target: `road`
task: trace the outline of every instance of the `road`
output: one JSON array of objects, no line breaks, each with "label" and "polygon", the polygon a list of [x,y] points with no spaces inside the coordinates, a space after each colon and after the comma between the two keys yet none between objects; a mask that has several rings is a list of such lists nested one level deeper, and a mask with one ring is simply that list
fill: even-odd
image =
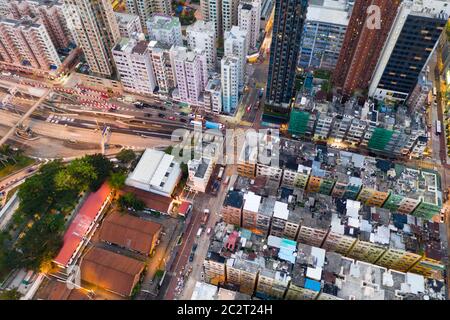
[{"label": "road", "polygon": [[[90,125],[91,129],[81,126],[77,127],[60,124],[50,123],[42,120],[28,119],[28,127],[35,133],[42,136],[49,137],[57,139],[70,140],[89,143],[93,143],[97,142],[100,146],[101,139],[100,135],[95,125]],[[154,137],[150,139],[145,138],[152,133],[144,130],[135,130],[133,129],[127,133],[112,132],[109,142],[112,145],[120,145],[125,147],[142,149],[147,148],[168,146],[174,144],[165,135],[160,138]],[[19,120],[20,116],[16,114],[12,114],[3,110],[0,110],[0,124],[8,126],[13,126]]]},{"label": "road", "polygon": [[18,121],[14,124],[9,132],[0,139],[0,146],[1,146],[15,133],[17,128],[23,124],[25,120],[29,119],[28,118],[40,105],[48,96],[50,94],[50,90],[47,89],[44,93],[35,103]]}]

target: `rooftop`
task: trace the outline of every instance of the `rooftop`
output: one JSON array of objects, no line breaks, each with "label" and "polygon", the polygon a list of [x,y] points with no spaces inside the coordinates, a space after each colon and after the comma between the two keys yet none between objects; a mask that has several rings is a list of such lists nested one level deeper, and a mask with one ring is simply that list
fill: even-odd
[{"label": "rooftop", "polygon": [[117,212],[113,212],[106,217],[103,222],[99,232],[100,239],[141,253],[146,255],[150,254],[154,241],[162,227],[157,223],[132,216],[128,214],[121,214]]},{"label": "rooftop", "polygon": [[145,266],[144,262],[139,261],[101,248],[93,247],[85,254],[81,261],[80,267],[82,280],[98,286],[122,296],[128,296],[132,293],[133,288],[137,281]]},{"label": "rooftop", "polygon": [[233,190],[229,190],[225,198],[223,206],[228,206],[236,208],[242,208],[244,199],[244,195],[242,191]]}]

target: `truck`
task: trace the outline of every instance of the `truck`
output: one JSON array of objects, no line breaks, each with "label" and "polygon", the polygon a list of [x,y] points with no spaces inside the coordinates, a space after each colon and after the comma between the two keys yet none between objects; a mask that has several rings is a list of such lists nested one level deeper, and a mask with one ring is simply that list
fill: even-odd
[{"label": "truck", "polygon": [[203,127],[203,123],[200,121],[191,120],[190,124],[195,127],[196,126],[198,126]]},{"label": "truck", "polygon": [[440,135],[441,133],[441,122],[438,120],[436,120],[436,135]]},{"label": "truck", "polygon": [[223,124],[218,123],[209,121],[206,121],[205,124],[205,128],[208,129],[214,129],[221,130],[223,128]]},{"label": "truck", "polygon": [[201,226],[198,230],[197,235],[196,234],[197,238],[200,237],[203,231],[203,229]]}]

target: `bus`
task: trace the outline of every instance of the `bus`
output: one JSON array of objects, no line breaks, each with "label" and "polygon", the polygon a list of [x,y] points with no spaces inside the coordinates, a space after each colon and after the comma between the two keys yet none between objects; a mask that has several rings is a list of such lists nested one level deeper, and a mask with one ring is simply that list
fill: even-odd
[{"label": "bus", "polygon": [[220,180],[222,179],[224,172],[224,167],[221,167],[218,174],[217,179]]},{"label": "bus", "polygon": [[436,120],[436,135],[440,135],[441,133],[441,122],[438,120]]}]

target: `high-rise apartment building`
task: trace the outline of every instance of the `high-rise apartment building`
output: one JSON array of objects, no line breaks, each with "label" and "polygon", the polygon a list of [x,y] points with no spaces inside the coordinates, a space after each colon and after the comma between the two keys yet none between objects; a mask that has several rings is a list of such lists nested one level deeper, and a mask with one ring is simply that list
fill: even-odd
[{"label": "high-rise apartment building", "polygon": [[61,64],[58,54],[44,25],[40,23],[35,19],[31,20],[22,19],[18,20],[0,17],[0,64],[5,64],[9,66],[23,67],[45,72],[56,71]]},{"label": "high-rise apartment building", "polygon": [[338,0],[340,1],[324,0],[318,5],[311,3],[308,8],[302,40],[302,44],[300,53],[299,64],[302,68],[318,68],[332,70],[335,68],[344,39],[348,23],[349,23],[351,7],[348,0]]},{"label": "high-rise apartment building", "polygon": [[217,39],[222,38],[223,34],[222,15],[222,0],[208,0],[209,10],[209,20],[204,19],[204,21],[209,21],[213,23],[213,25],[215,33],[215,38]]},{"label": "high-rise apartment building", "polygon": [[249,50],[257,48],[257,43],[260,33],[260,24],[261,4],[261,0],[253,0],[251,1],[243,1],[239,3],[238,10],[238,26],[243,30],[247,31],[247,41]]},{"label": "high-rise apartment building", "polygon": [[187,27],[186,30],[186,34],[189,48],[192,50],[196,49],[200,49],[204,51],[206,55],[208,67],[208,72],[215,72],[216,68],[217,50],[215,38],[214,26],[213,22],[206,22],[201,20],[197,20],[194,24]]},{"label": "high-rise apartment building", "polygon": [[200,105],[200,98],[202,95],[207,83],[207,71],[206,56],[202,50],[198,49],[190,51],[185,47],[172,46],[170,53],[177,89],[174,94],[180,101],[196,105]]},{"label": "high-rise apartment building", "polygon": [[152,0],[126,0],[125,4],[126,6],[126,11],[131,14],[134,14],[139,16],[142,28],[146,28],[146,21],[149,19],[152,12],[151,9],[151,4]]},{"label": "high-rise apartment building", "polygon": [[116,18],[110,1],[106,0],[64,0],[65,8],[64,12],[70,29],[76,42],[83,52],[86,60],[92,73],[107,76],[111,76],[114,72],[112,52],[111,50],[120,38],[120,33]]},{"label": "high-rise apartment building", "polygon": [[168,15],[171,15],[172,13],[171,0],[152,0],[152,12],[155,13],[160,13]]},{"label": "high-rise apartment building", "polygon": [[181,29],[181,24],[178,17],[174,17],[167,15],[163,14],[155,13],[147,20],[147,29],[149,36],[150,40],[155,40],[168,45],[182,46],[183,44]]},{"label": "high-rise apartment building", "polygon": [[369,89],[369,95],[378,99],[385,99],[399,101],[405,101],[413,91],[418,81],[420,73],[426,64],[436,46],[446,24],[450,13],[450,7],[448,2],[436,0],[404,0],[400,6],[398,15],[393,24],[377,65]]},{"label": "high-rise apartment building", "polygon": [[149,48],[154,72],[156,81],[158,88],[158,92],[162,93],[167,94],[171,92],[175,86],[175,80],[172,66],[170,56],[170,46],[165,45],[156,41],[150,41]]},{"label": "high-rise apartment building", "polygon": [[209,0],[200,0],[200,8],[202,16],[202,20],[209,21]]},{"label": "high-rise apartment building", "polygon": [[231,30],[232,26],[236,26],[238,23],[238,8],[239,0],[222,0],[222,26],[224,34],[227,31]]},{"label": "high-rise apartment building", "polygon": [[236,109],[238,104],[239,98],[239,67],[240,63],[239,59],[235,56],[230,56],[222,58],[221,63],[221,73],[222,95],[222,112],[229,114],[233,113]]},{"label": "high-rise apartment building", "polygon": [[[335,87],[342,91],[345,95],[350,95],[356,90],[365,90],[368,86],[384,44],[391,29],[392,24],[397,14],[399,4],[400,0],[362,0],[360,1],[355,1],[350,20],[336,67],[334,71],[332,81]],[[378,9],[380,14],[380,22],[377,26],[375,15]],[[377,9],[373,11],[371,6],[376,6]]]},{"label": "high-rise apartment building", "polygon": [[118,24],[121,37],[129,38],[133,37],[138,34],[143,33],[142,27],[140,21],[139,16],[132,14],[125,13],[119,12],[115,12],[116,19]]},{"label": "high-rise apartment building", "polygon": [[266,101],[267,103],[264,116],[265,121],[270,121],[283,122],[287,120],[287,115],[289,111],[289,104],[294,95],[294,86],[295,72],[297,64],[304,22],[306,16],[308,0],[277,0],[275,4],[275,11],[271,47],[266,95]]},{"label": "high-rise apartment building", "polygon": [[0,15],[4,17],[6,17],[10,12],[10,8],[8,4],[9,2],[9,0],[0,0]]},{"label": "high-rise apartment building", "polygon": [[122,38],[121,40],[112,50],[116,66],[120,80],[125,90],[130,92],[147,95],[153,94],[156,86],[156,82],[151,61],[150,52],[148,47],[149,43],[147,41],[127,38]]},{"label": "high-rise apartment building", "polygon": [[222,92],[220,76],[219,77],[215,77],[209,80],[205,89],[204,96],[204,107],[206,112],[218,114],[222,111]]},{"label": "high-rise apartment building", "polygon": [[66,48],[72,40],[72,36],[67,26],[63,11],[63,5],[61,0],[13,0],[8,3],[10,12],[15,19],[26,17],[41,19],[38,21],[44,25],[53,43],[56,48]]},{"label": "high-rise apartment building", "polygon": [[246,31],[242,30],[237,26],[233,26],[230,30],[224,33],[224,57],[237,57],[239,61],[239,71],[238,69],[239,78],[238,82],[239,86],[239,90],[242,91],[244,86],[245,69],[247,52],[247,35]]}]

